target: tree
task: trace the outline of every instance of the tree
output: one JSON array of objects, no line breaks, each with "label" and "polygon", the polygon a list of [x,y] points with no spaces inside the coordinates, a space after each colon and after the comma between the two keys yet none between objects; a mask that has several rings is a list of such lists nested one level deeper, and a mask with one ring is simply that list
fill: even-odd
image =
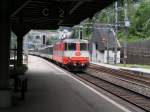
[{"label": "tree", "polygon": [[[131,25],[129,29],[129,35],[128,39],[131,40],[135,40],[149,38],[150,36],[150,0],[128,0],[128,12],[129,20],[131,23]],[[90,20],[86,20],[85,23],[91,23],[91,20],[94,24],[96,22],[101,23],[108,24],[115,24],[115,9],[114,4],[111,4],[110,6],[104,9],[98,13]],[[124,7],[124,0],[119,0],[118,3],[119,7],[121,7],[118,12],[118,21],[121,23],[118,23],[122,26],[124,26]],[[92,31],[92,29],[91,28],[87,28],[85,29],[84,30],[84,35],[90,35]],[[122,38],[124,38],[124,34],[123,30],[118,31],[118,39],[119,37],[122,41]],[[91,27],[94,25],[90,24],[88,24],[84,27]]]},{"label": "tree", "polygon": [[148,0],[143,0],[140,5],[136,13],[135,14],[135,24],[136,22],[135,26],[136,30],[135,34],[139,36],[141,36],[142,33],[143,35],[142,34],[143,38],[145,38],[150,35],[150,22],[149,24],[150,18],[150,1]]}]

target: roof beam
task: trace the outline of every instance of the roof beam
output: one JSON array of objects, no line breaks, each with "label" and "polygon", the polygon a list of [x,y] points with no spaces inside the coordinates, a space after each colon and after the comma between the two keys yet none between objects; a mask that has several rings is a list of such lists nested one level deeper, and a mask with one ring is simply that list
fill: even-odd
[{"label": "roof beam", "polygon": [[27,0],[26,2],[21,5],[18,9],[11,14],[11,17],[13,17],[23,9],[30,1],[31,0]]},{"label": "roof beam", "polygon": [[70,10],[69,15],[70,15],[81,5],[85,2],[84,1],[80,1]]}]

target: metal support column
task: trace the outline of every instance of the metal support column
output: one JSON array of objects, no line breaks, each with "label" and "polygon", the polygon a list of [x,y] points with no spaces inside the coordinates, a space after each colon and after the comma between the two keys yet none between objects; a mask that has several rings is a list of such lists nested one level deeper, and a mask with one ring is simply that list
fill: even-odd
[{"label": "metal support column", "polygon": [[22,66],[23,62],[23,37],[19,35],[18,34],[17,41],[17,64],[18,68],[20,66]]},{"label": "metal support column", "polygon": [[110,61],[109,56],[109,40],[110,32],[109,30],[109,35],[106,39],[106,43],[107,55],[107,64],[109,64],[109,59]]},{"label": "metal support column", "polygon": [[5,108],[10,106],[11,104],[11,93],[9,89],[9,71],[8,73],[9,65],[9,59],[10,55],[9,57],[10,52],[9,54],[10,38],[10,30],[9,15],[10,11],[9,13],[10,7],[9,0],[1,0],[0,3],[0,17],[1,15],[0,24],[0,32],[1,30],[0,35],[1,35],[0,42],[1,42],[0,47],[0,53],[1,51],[0,56],[0,108]]},{"label": "metal support column", "polygon": [[115,5],[115,32],[113,32],[115,38],[114,45],[115,43],[114,56],[114,64],[117,64],[117,40],[116,42],[117,38],[118,26],[118,2],[116,2]]}]

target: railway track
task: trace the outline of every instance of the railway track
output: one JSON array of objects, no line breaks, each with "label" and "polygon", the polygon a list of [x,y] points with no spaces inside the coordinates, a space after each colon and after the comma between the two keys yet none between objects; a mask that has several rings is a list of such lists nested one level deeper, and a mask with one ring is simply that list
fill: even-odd
[{"label": "railway track", "polygon": [[77,73],[76,75],[81,78],[89,82],[102,89],[122,99],[137,106],[138,107],[147,112],[150,112],[150,102],[149,98],[143,95],[137,93],[125,88],[119,86],[115,84],[113,84],[105,80],[101,79],[96,76],[86,73]]},{"label": "railway track", "polygon": [[96,70],[100,70],[101,72],[110,73],[114,75],[118,75],[122,77],[130,78],[131,80],[131,78],[135,80],[142,81],[144,82],[142,83],[149,83],[150,85],[150,78],[139,75],[132,72],[127,71],[125,70],[113,69],[98,65],[93,64],[89,64],[91,65],[88,67]]},{"label": "railway track", "polygon": [[[91,83],[96,86],[118,97],[136,106],[147,112],[150,112],[150,93],[148,93],[148,92],[150,88],[150,82],[148,78],[145,78],[129,72],[119,70],[115,70],[113,69],[91,64],[88,68],[84,73],[72,73],[79,77],[88,82]],[[146,95],[145,93],[146,91]]]},{"label": "railway track", "polygon": [[91,64],[88,68],[86,72],[86,73],[90,74],[99,78],[107,81],[120,86],[130,90],[136,92],[145,96],[149,98],[150,98],[150,79],[145,77],[128,72],[121,70],[117,70],[101,66],[97,65]]}]

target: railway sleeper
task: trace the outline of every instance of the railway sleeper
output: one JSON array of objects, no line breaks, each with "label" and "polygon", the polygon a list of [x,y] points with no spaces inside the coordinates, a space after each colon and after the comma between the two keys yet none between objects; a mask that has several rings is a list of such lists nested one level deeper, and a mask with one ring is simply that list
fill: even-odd
[{"label": "railway sleeper", "polygon": [[[131,80],[126,80],[122,78],[116,77],[107,73],[95,73],[95,71],[89,70],[86,71],[86,72],[94,76],[107,81],[115,84],[130,90],[136,92],[145,96],[150,97],[150,88],[146,86],[145,86],[142,84],[135,83]],[[94,75],[93,73],[94,71]]]}]

